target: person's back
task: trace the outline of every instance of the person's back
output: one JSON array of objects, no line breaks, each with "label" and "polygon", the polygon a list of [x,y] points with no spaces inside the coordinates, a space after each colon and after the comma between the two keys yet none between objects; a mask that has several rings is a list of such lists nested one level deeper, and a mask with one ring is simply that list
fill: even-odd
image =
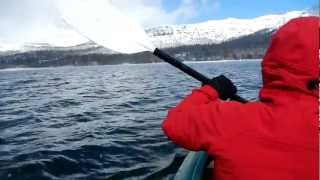
[{"label": "person's back", "polygon": [[219,93],[213,87],[206,85],[195,91],[176,107],[169,111],[168,116],[163,124],[163,128],[167,136],[175,143],[187,149],[196,151],[205,150],[212,156],[215,162],[214,173],[214,180],[279,180],[319,180],[319,141],[318,137],[319,99],[318,81],[319,77],[319,17],[305,17],[292,20],[278,31],[274,36],[262,63],[263,87],[260,92],[260,102],[242,104],[235,102],[223,102],[218,99]]}]

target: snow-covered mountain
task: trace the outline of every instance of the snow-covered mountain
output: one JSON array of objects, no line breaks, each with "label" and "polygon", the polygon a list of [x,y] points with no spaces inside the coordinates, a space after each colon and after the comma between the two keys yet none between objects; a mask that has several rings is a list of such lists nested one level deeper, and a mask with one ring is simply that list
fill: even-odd
[{"label": "snow-covered mountain", "polygon": [[[205,44],[216,44],[249,35],[264,30],[268,30],[273,31],[291,19],[298,17],[311,15],[306,11],[294,11],[283,14],[262,16],[252,19],[243,19],[231,18],[220,20],[213,20],[197,24],[181,25],[169,25],[150,28],[145,30],[149,36],[152,42],[158,47],[164,48],[171,47],[176,47],[184,45]],[[22,45],[15,45],[3,43],[0,36],[0,55],[10,52],[23,52],[35,50],[76,50],[83,51],[83,53],[113,53],[112,51],[102,48],[91,42],[84,42],[84,38],[75,32],[70,32],[70,30],[61,29],[58,33],[57,29],[53,29],[55,33],[52,32],[54,39],[44,40],[24,44]],[[68,42],[68,44],[63,44],[63,42]],[[49,42],[56,42],[53,44]],[[59,39],[61,36],[61,42]]]},{"label": "snow-covered mountain", "polygon": [[197,24],[183,25],[171,26],[163,26],[151,28],[146,30],[154,43],[159,47],[174,47],[183,45],[204,44],[216,44],[252,34],[264,30],[269,30],[271,31],[277,29],[291,19],[298,17],[311,15],[305,11],[293,11],[285,14],[273,15],[268,15],[259,17],[252,19],[243,19],[231,18],[220,20],[214,20],[201,23]]}]

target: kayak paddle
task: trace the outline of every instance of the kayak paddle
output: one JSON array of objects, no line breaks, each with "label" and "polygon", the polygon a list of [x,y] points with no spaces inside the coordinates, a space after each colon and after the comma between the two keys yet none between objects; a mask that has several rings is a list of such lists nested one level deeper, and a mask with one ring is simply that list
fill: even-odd
[{"label": "kayak paddle", "polygon": [[[161,50],[155,47],[150,41],[143,28],[128,17],[120,13],[120,10],[113,6],[110,0],[58,0],[58,8],[63,19],[72,27],[82,35],[88,39],[106,48],[122,53],[129,54],[149,51],[161,59],[177,68],[201,82],[209,85],[210,79],[202,74]],[[230,99],[244,103],[248,101],[237,95],[236,95]]]}]

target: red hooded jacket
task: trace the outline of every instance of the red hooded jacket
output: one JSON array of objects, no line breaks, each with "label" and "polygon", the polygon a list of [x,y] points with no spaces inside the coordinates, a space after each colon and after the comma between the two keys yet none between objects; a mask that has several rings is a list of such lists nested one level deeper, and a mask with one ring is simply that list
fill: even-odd
[{"label": "red hooded jacket", "polygon": [[292,20],[281,28],[273,35],[271,44],[262,62],[263,87],[260,92],[260,101],[246,104],[231,101],[225,102],[219,100],[217,92],[209,86],[205,86],[192,92],[187,98],[176,107],[170,110],[166,119],[163,124],[163,129],[166,135],[175,143],[189,150],[198,151],[205,150],[215,160],[214,175],[213,180],[319,180],[319,141],[318,137],[319,93],[318,89],[309,90],[307,84],[312,80],[319,80],[319,17],[305,17]]}]

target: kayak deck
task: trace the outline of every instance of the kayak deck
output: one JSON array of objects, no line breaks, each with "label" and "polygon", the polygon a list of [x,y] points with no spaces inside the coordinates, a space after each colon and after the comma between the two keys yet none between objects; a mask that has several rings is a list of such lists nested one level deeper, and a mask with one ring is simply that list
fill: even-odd
[{"label": "kayak deck", "polygon": [[208,166],[210,162],[209,158],[206,152],[200,151],[202,152],[189,152],[179,169],[175,177],[174,176],[174,180],[202,180],[210,178],[211,176],[212,169],[208,168]]}]

